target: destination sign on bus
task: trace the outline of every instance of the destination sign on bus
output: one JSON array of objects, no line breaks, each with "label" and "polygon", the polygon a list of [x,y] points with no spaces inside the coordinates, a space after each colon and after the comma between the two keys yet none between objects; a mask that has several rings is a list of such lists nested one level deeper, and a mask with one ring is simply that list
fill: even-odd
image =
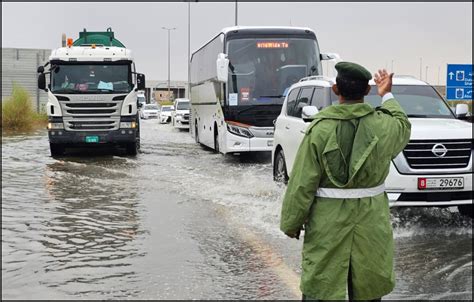
[{"label": "destination sign on bus", "polygon": [[271,42],[267,41],[265,42],[257,42],[257,48],[288,48],[289,44],[286,42]]}]

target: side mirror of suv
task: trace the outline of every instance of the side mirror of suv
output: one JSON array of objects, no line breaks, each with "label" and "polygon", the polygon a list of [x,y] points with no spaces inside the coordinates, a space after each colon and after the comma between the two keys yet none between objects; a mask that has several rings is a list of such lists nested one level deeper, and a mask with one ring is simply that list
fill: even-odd
[{"label": "side mirror of suv", "polygon": [[314,116],[315,115],[319,112],[318,108],[314,106],[306,106],[302,108],[302,113],[301,115],[302,119],[306,122],[311,122]]},{"label": "side mirror of suv", "polygon": [[469,110],[469,108],[467,104],[457,104],[455,108],[455,113],[458,118],[463,117],[464,117],[468,114]]}]

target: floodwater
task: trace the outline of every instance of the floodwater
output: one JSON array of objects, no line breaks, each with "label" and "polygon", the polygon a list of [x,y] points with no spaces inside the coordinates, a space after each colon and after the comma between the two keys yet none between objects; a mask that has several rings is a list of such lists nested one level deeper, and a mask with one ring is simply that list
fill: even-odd
[{"label": "floodwater", "polygon": [[[42,131],[33,134],[2,137],[2,299],[299,299],[298,283],[301,257],[301,241],[285,238],[278,229],[280,206],[284,187],[273,182],[269,156],[222,156],[195,144],[188,132],[175,130],[168,125],[159,125],[155,119],[142,122],[142,151],[137,157],[126,157],[106,151],[92,157],[89,150],[57,159],[50,158],[46,132]],[[396,251],[397,287],[386,299],[421,299],[472,300],[472,221],[459,215],[455,208],[434,209],[392,209]]]}]

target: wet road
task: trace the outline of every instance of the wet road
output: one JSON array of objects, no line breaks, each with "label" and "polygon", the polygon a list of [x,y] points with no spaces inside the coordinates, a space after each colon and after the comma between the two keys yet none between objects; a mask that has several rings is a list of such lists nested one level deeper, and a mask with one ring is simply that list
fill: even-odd
[{"label": "wet road", "polygon": [[[196,145],[188,133],[173,129],[168,125],[159,125],[153,119],[142,122],[142,152],[135,158],[105,153],[93,158],[77,154],[57,159],[50,158],[46,133],[42,131],[34,134],[2,137],[2,299],[108,299],[112,298],[137,299],[298,299],[301,241],[286,239],[278,230],[279,211],[284,188],[272,182],[270,156],[222,156]],[[392,209],[396,245],[397,287],[386,299],[472,299],[472,221],[462,217],[453,209]]]}]

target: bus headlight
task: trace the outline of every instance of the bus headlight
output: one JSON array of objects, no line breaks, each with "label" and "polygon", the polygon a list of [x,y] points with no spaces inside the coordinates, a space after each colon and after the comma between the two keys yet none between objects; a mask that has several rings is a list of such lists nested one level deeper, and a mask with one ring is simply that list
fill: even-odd
[{"label": "bus headlight", "polygon": [[250,131],[248,128],[240,126],[234,125],[236,124],[231,124],[227,123],[227,127],[228,131],[236,135],[244,137],[251,138],[254,136]]}]

